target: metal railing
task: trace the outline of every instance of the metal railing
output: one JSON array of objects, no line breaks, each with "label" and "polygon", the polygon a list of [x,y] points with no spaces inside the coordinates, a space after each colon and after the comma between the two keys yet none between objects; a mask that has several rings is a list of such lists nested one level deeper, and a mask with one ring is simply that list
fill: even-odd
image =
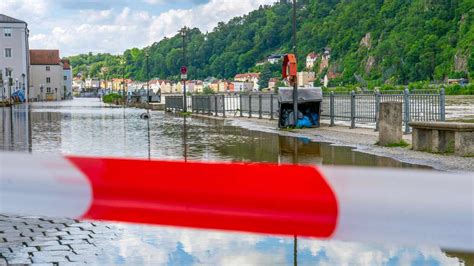
[{"label": "metal railing", "polygon": [[[440,90],[427,90],[379,91],[358,93],[354,91],[346,92],[336,92],[324,93],[321,109],[321,118],[329,120],[329,125],[334,126],[337,121],[348,123],[351,128],[355,128],[357,123],[371,126],[378,130],[379,103],[396,101],[403,103],[403,120],[405,133],[410,133],[410,128],[408,124],[411,121],[445,121],[445,90]],[[226,94],[204,95],[194,95],[188,98],[188,110],[197,113],[223,117],[232,116],[274,119],[279,117],[278,95],[273,93],[251,93],[249,94]],[[165,111],[183,111],[183,96],[166,96],[165,103]]]},{"label": "metal railing", "polygon": [[166,96],[165,99],[165,111],[183,111],[183,102],[184,104],[183,96]]}]

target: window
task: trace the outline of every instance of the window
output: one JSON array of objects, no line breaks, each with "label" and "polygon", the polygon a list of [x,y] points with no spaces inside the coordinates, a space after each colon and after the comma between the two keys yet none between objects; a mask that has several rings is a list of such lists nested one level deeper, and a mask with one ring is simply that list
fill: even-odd
[{"label": "window", "polygon": [[67,76],[64,76],[64,80],[67,81]]},{"label": "window", "polygon": [[46,83],[51,83],[51,78],[49,77],[46,78]]},{"label": "window", "polygon": [[12,35],[12,28],[9,28],[5,27],[4,30],[4,36],[7,37],[11,37]]},{"label": "window", "polygon": [[5,76],[7,77],[11,77],[12,75],[12,70],[8,68],[5,68]]},{"label": "window", "polygon": [[11,48],[5,48],[5,57],[7,58],[11,58],[12,57],[12,53]]},{"label": "window", "polygon": [[49,87],[47,87],[47,91],[45,92],[50,93],[51,93],[51,88]]},{"label": "window", "polygon": [[46,71],[50,71],[50,66],[46,66]]}]

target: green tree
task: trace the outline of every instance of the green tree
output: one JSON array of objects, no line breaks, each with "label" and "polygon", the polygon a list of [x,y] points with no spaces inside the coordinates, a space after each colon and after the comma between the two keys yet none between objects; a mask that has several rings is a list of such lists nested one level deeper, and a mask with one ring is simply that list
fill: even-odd
[{"label": "green tree", "polygon": [[[451,75],[459,75],[459,63],[455,66],[456,59],[464,56],[468,58],[467,71],[472,79],[474,72],[474,10],[472,0],[435,1],[431,0],[392,0],[388,1],[376,0],[354,0],[350,1],[330,0],[300,0],[298,4],[297,16],[298,62],[299,69],[304,68],[306,55],[313,51],[321,54],[326,47],[331,49],[330,71],[338,73],[339,78],[330,83],[337,84],[357,84],[353,74],[359,75],[375,87],[385,83],[400,84],[428,80],[442,80]],[[189,78],[194,79],[203,79],[209,76],[230,79],[238,73],[246,72],[255,68],[256,63],[264,60],[271,54],[279,53],[284,54],[292,51],[292,36],[291,5],[286,1],[279,1],[271,5],[265,5],[243,16],[233,18],[227,23],[220,22],[212,31],[204,33],[196,28],[189,30],[187,40]],[[101,67],[107,67],[110,77],[121,77],[120,57],[126,59],[126,75],[142,81],[146,78],[145,49],[150,53],[150,76],[165,79],[176,79],[179,74],[179,68],[182,64],[182,38],[178,34],[169,38],[164,38],[143,49],[133,48],[126,50],[122,55],[96,54],[91,53],[69,57],[75,74],[98,75]],[[279,76],[279,64],[271,65],[272,76]],[[319,61],[315,70],[319,71]]]},{"label": "green tree", "polygon": [[272,72],[270,68],[270,64],[268,63],[266,63],[263,68],[262,73],[261,71],[260,77],[258,83],[260,90],[267,88],[268,88],[268,83],[269,81],[272,77]]}]

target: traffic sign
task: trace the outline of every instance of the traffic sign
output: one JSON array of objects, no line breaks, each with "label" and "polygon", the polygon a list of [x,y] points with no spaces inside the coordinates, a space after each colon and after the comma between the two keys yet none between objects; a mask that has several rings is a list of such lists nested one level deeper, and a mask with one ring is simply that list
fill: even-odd
[{"label": "traffic sign", "polygon": [[186,66],[182,66],[181,69],[181,74],[187,74],[187,67]]},{"label": "traffic sign", "polygon": [[187,74],[181,74],[181,78],[182,80],[187,79]]}]

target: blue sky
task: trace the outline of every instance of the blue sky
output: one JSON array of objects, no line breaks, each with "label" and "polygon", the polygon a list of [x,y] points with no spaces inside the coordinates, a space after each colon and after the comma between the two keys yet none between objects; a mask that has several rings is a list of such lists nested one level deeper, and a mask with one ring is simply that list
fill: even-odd
[{"label": "blue sky", "polygon": [[204,31],[212,30],[221,21],[227,21],[233,17],[245,14],[264,4],[271,4],[276,0],[176,0],[172,1],[160,0],[0,0],[0,13],[26,21],[30,30],[30,49],[60,49],[62,56],[91,52],[108,52],[114,54],[120,53],[129,48],[146,46],[165,37],[174,35],[182,26],[197,27]]}]

